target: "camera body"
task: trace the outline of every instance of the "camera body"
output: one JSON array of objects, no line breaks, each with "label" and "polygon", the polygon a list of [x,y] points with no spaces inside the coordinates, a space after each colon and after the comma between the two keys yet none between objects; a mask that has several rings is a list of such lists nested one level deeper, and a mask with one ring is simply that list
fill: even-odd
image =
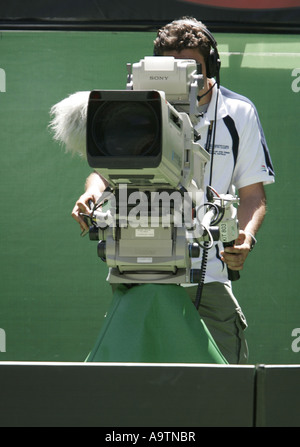
[{"label": "camera body", "polygon": [[[127,90],[95,90],[90,93],[87,111],[87,131],[86,135],[87,157],[89,165],[106,178],[110,186],[93,206],[90,216],[86,216],[90,225],[90,238],[98,241],[98,254],[109,266],[109,282],[114,283],[199,283],[202,271],[192,268],[192,259],[199,256],[203,241],[207,241],[210,246],[214,240],[233,238],[228,243],[237,237],[238,227],[234,197],[221,198],[217,193],[209,204],[205,204],[204,175],[205,164],[210,161],[210,156],[197,141],[192,121],[197,112],[197,93],[203,86],[203,76],[195,61],[187,60],[177,60],[171,57],[148,57],[128,69]],[[181,112],[182,108],[188,108],[188,113]]]}]

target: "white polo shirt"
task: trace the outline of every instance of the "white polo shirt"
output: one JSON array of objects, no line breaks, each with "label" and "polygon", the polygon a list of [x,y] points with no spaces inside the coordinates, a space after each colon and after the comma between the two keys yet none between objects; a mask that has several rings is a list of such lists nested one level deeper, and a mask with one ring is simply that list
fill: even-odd
[{"label": "white polo shirt", "polygon": [[[221,86],[218,97],[217,119],[213,163],[213,169],[211,186],[219,193],[232,192],[234,186],[238,191],[242,187],[261,182],[265,184],[274,183],[274,171],[262,128],[255,106],[246,98],[233,92]],[[219,253],[223,248],[222,243],[218,242],[209,250],[205,282],[219,281],[224,283],[228,282],[226,265],[221,261]],[[215,118],[215,110],[217,94],[216,85],[212,91],[212,97],[206,113],[195,125],[195,129],[201,136],[199,143],[207,150],[207,137],[209,125]],[[205,185],[210,185],[210,163],[207,163],[205,174]],[[200,268],[201,258],[193,260],[193,268]],[[211,152],[212,136],[209,152]]]}]

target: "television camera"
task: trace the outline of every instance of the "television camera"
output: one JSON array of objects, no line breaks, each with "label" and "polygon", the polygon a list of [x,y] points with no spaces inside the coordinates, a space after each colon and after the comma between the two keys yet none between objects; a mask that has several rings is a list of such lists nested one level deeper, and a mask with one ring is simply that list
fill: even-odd
[{"label": "television camera", "polygon": [[139,62],[128,67],[127,90],[94,90],[90,93],[87,111],[87,131],[86,136],[87,158],[89,165],[106,178],[110,186],[105,190],[97,202],[90,204],[91,213],[83,216],[89,226],[90,239],[98,241],[98,256],[109,265],[109,283],[173,283],[180,284],[201,282],[202,271],[193,267],[192,259],[200,256],[201,249],[208,250],[217,239],[229,245],[238,237],[238,224],[235,205],[239,199],[230,195],[220,195],[210,187],[204,190],[204,170],[211,157],[200,144],[192,123],[197,116],[197,94],[203,86],[203,77],[200,66],[193,60],[178,60],[172,57],[146,57]]}]

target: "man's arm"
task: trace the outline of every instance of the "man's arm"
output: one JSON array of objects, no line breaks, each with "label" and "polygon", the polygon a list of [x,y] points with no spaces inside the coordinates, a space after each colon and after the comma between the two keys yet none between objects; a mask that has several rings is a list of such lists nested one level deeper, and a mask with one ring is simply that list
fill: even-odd
[{"label": "man's arm", "polygon": [[254,237],[263,222],[266,212],[266,198],[263,183],[257,183],[242,188],[239,190],[240,204],[238,208],[238,217],[240,229],[240,233],[238,238],[235,242],[234,247],[228,247],[223,251],[221,253],[222,259],[228,266],[232,270],[242,270],[245,261],[249,253],[251,244],[251,237],[250,232]]},{"label": "man's arm", "polygon": [[97,201],[101,194],[108,185],[108,182],[99,174],[94,172],[86,179],[85,188],[85,192],[80,196],[75,205],[72,211],[72,217],[79,223],[82,230],[88,230],[88,226],[84,221],[79,214],[80,213],[90,214],[91,211],[89,205],[90,200],[95,203]]}]

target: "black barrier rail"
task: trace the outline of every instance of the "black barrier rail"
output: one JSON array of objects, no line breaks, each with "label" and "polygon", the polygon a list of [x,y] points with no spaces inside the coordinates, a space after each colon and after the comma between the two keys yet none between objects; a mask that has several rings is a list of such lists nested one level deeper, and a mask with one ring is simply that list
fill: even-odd
[{"label": "black barrier rail", "polygon": [[[45,20],[33,20],[23,19],[19,20],[9,19],[0,19],[0,31],[91,31],[116,31],[123,32],[127,31],[134,32],[155,32],[161,27],[165,25],[166,20],[148,20],[96,21],[85,21]],[[300,34],[300,24],[293,24],[289,23],[277,24],[273,22],[269,23],[267,22],[257,23],[241,22],[237,23],[231,22],[225,22],[225,23],[207,20],[206,23],[210,30],[215,33],[243,33],[276,34]]]},{"label": "black barrier rail", "polygon": [[[299,400],[300,382],[300,365],[265,365],[253,366],[186,364],[138,364],[110,363],[0,362],[0,382],[1,388],[0,411],[0,427],[105,427],[104,434],[111,437],[109,441],[127,441],[121,437],[124,430],[114,431],[114,427],[136,427],[135,434],[143,434],[138,441],[149,441],[149,436],[161,436],[156,441],[177,441],[176,437],[188,436],[185,441],[194,442],[193,435],[197,436],[197,427],[249,427],[284,426],[289,427],[300,426],[300,404]],[[153,427],[162,429],[152,432]]]},{"label": "black barrier rail", "polygon": [[256,367],[256,388],[255,423],[258,427],[300,427],[300,365],[260,365]]}]

